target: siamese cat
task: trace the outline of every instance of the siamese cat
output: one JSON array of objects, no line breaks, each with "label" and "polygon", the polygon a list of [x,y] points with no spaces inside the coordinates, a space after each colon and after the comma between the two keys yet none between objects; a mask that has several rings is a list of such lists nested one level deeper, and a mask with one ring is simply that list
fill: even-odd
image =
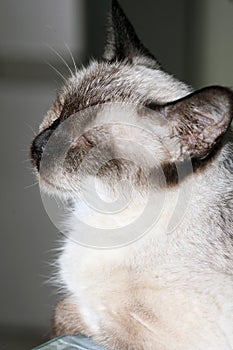
[{"label": "siamese cat", "polygon": [[[65,291],[65,298],[56,306],[52,328],[52,336],[84,334],[109,350],[233,350],[233,139],[230,125],[233,117],[233,92],[226,87],[212,86],[196,91],[164,71],[154,56],[143,46],[118,2],[113,0],[106,46],[102,60],[92,62],[69,78],[42,122],[38,136],[34,140],[31,147],[31,157],[42,188],[53,195],[72,200],[72,210],[67,219],[68,232],[58,263],[58,279]],[[81,214],[97,226],[105,225],[105,217],[88,216],[78,195],[79,179],[76,175],[85,157],[88,157],[82,176],[83,185],[96,181],[103,194],[111,197],[122,178],[130,183],[134,196],[135,205],[129,205],[129,209],[120,214],[115,224],[116,232],[134,216],[134,211],[142,204],[145,191],[151,195],[152,201],[150,215],[155,215],[161,196],[165,195],[167,199],[156,224],[151,226],[147,233],[129,243],[116,248],[99,249],[79,244],[68,236],[80,233],[76,218]],[[83,114],[81,135],[66,132],[69,139],[62,171],[56,158],[46,162],[45,172],[41,172],[41,165],[47,145],[60,127],[79,112]],[[184,186],[186,193],[192,192],[182,218],[169,235],[168,228],[174,198]],[[119,142],[119,136],[125,135],[135,142],[146,146],[152,157]],[[120,109],[127,126],[113,127]],[[99,172],[92,170],[104,154],[110,155],[106,163],[101,165]],[[189,163],[191,167],[179,176],[177,169]],[[92,105],[95,111],[91,118],[85,114]],[[141,126],[152,132],[152,137],[148,139]],[[118,112],[114,114],[114,108],[106,109],[109,103],[117,106]],[[133,121],[134,126],[140,125],[139,129],[127,127]],[[133,152],[137,161],[132,161]],[[59,157],[59,149],[55,155]],[[92,151],[92,157],[87,156]]]}]

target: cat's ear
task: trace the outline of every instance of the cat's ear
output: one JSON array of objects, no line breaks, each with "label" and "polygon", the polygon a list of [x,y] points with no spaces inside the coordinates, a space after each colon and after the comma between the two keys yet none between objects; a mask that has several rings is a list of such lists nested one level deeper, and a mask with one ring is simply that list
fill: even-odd
[{"label": "cat's ear", "polygon": [[121,61],[125,60],[136,61],[141,61],[141,63],[154,68],[159,68],[160,66],[155,58],[149,51],[140,41],[132,25],[126,16],[122,9],[117,0],[112,0],[112,5],[111,12],[109,18],[109,22],[107,30],[107,42],[103,56],[106,60],[111,61]]},{"label": "cat's ear", "polygon": [[178,140],[180,146],[178,154],[176,156],[177,160],[182,160],[188,157],[199,159],[204,159],[212,152],[216,145],[222,138],[230,126],[233,116],[233,92],[229,89],[218,86],[211,86],[198,91],[182,99],[162,107],[162,113],[168,123],[169,131],[169,136]]}]

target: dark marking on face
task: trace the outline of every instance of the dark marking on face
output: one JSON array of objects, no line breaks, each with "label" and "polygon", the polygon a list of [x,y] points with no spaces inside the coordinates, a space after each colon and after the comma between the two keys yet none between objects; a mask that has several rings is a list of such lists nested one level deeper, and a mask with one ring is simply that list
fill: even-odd
[{"label": "dark marking on face", "polygon": [[189,160],[185,160],[181,162],[163,162],[159,168],[153,168],[149,175],[151,187],[158,186],[161,188],[172,187],[179,185],[183,181],[194,174],[203,171],[208,167],[212,165],[211,164],[216,158],[221,150],[222,144],[219,142],[212,151],[206,158],[202,159],[194,158]]}]

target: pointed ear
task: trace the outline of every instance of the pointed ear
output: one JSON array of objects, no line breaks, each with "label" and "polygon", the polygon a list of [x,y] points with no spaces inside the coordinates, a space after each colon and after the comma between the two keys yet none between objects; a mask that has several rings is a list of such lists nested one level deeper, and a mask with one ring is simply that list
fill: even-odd
[{"label": "pointed ear", "polygon": [[169,126],[169,135],[178,139],[180,146],[180,153],[177,157],[178,160],[182,160],[188,157],[199,159],[206,158],[213,150],[215,146],[222,138],[230,126],[233,116],[233,92],[229,89],[217,86],[211,86],[198,91],[180,100],[167,105],[164,108],[163,114],[164,114]]},{"label": "pointed ear", "polygon": [[107,32],[107,42],[103,56],[106,60],[111,61],[116,61],[131,60],[131,62],[134,58],[141,59],[144,64],[154,68],[159,68],[159,64],[152,54],[146,49],[140,41],[131,23],[127,18],[117,0],[112,0],[112,5]]}]

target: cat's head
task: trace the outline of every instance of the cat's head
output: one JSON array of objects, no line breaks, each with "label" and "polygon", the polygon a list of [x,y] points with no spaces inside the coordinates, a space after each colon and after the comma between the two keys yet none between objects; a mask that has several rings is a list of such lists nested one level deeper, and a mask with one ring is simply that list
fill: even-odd
[{"label": "cat's head", "polygon": [[[137,186],[148,180],[144,177],[161,177],[157,169],[165,172],[165,181],[176,182],[175,164],[189,160],[193,161],[204,160],[211,156],[229,127],[233,112],[233,94],[229,89],[220,87],[210,87],[194,92],[186,85],[165,72],[152,54],[142,45],[130,23],[116,0],[113,0],[106,47],[102,60],[93,62],[73,75],[61,89],[54,104],[48,112],[41,125],[39,134],[34,140],[31,147],[32,162],[39,175],[41,183],[52,191],[70,191],[77,186],[77,173],[82,165],[82,175],[94,175],[110,182],[126,178]],[[130,146],[125,140],[130,138]],[[43,172],[41,165],[44,157]]]}]

